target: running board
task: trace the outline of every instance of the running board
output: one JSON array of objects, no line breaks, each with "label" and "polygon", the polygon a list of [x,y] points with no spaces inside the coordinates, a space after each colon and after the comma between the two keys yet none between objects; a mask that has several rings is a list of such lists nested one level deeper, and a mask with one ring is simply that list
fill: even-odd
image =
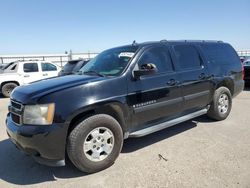
[{"label": "running board", "polygon": [[202,115],[207,113],[208,109],[203,109],[198,111],[197,111],[190,114],[179,117],[175,119],[164,122],[147,128],[133,132],[129,134],[129,137],[140,137],[156,132],[161,130],[172,126],[180,123],[191,119]]}]

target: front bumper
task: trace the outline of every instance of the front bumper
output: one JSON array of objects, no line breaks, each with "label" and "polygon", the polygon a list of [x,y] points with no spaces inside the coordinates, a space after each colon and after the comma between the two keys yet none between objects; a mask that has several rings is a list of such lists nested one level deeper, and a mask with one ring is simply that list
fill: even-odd
[{"label": "front bumper", "polygon": [[57,124],[37,126],[33,125],[23,125],[21,126],[14,123],[11,118],[9,113],[6,120],[6,127],[7,133],[13,143],[21,150],[25,153],[34,157],[35,160],[40,163],[51,166],[61,166],[65,165],[65,151],[67,131],[67,127],[63,124]]}]

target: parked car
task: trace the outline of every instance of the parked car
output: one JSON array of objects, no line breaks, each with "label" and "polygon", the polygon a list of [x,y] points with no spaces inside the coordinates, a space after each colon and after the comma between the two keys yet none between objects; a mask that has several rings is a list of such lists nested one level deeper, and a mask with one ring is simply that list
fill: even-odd
[{"label": "parked car", "polygon": [[244,68],[244,79],[247,85],[248,84],[250,83],[250,58],[248,59],[247,59],[243,62]]},{"label": "parked car", "polygon": [[3,70],[6,65],[7,64],[0,64],[0,70]]},{"label": "parked car", "polygon": [[63,76],[77,73],[89,60],[86,60],[80,59],[78,60],[73,60],[69,61],[64,65],[62,69],[59,73],[58,76]]},{"label": "parked car", "polygon": [[28,84],[32,82],[48,78],[57,76],[59,71],[60,71],[60,67],[50,62],[44,61],[15,61],[17,62],[12,62],[5,66],[3,70],[0,73],[0,85],[2,94],[6,97],[9,97],[14,88],[18,86]]},{"label": "parked car", "polygon": [[215,120],[223,120],[227,118],[232,108],[232,99],[243,90],[244,84],[242,77],[242,68],[240,60],[236,52],[229,44],[215,41],[208,42],[204,41],[162,41],[160,42],[150,42],[123,46],[110,49],[103,52],[86,64],[80,71],[83,75],[72,75],[45,80],[29,85],[16,88],[11,95],[11,102],[6,121],[8,135],[16,146],[36,159],[39,163],[58,166],[65,165],[66,152],[74,165],[82,171],[90,173],[102,170],[112,165],[118,156],[122,148],[123,140],[129,137],[140,137],[166,128],[204,114]]},{"label": "parked car", "polygon": [[243,63],[244,62],[246,57],[242,56],[240,56],[240,61]]},{"label": "parked car", "polygon": [[16,62],[12,62],[5,64],[1,64],[0,67],[0,73],[4,72],[4,70],[8,68],[8,67],[14,63]]}]

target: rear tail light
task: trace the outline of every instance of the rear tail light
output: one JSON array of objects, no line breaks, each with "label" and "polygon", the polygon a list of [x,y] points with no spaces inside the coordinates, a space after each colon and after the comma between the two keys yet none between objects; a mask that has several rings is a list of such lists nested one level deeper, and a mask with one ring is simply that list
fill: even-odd
[{"label": "rear tail light", "polygon": [[245,74],[244,67],[243,63],[241,63],[242,67],[242,80],[244,80]]}]

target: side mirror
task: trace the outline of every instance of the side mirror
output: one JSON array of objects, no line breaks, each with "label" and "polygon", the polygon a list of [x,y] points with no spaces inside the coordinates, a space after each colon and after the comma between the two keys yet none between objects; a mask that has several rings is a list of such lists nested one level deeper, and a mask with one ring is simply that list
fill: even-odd
[{"label": "side mirror", "polygon": [[134,77],[136,79],[140,79],[141,76],[148,75],[152,75],[156,73],[157,73],[158,70],[157,69],[155,64],[150,63],[148,64],[144,64],[139,68],[141,69],[133,71]]}]

